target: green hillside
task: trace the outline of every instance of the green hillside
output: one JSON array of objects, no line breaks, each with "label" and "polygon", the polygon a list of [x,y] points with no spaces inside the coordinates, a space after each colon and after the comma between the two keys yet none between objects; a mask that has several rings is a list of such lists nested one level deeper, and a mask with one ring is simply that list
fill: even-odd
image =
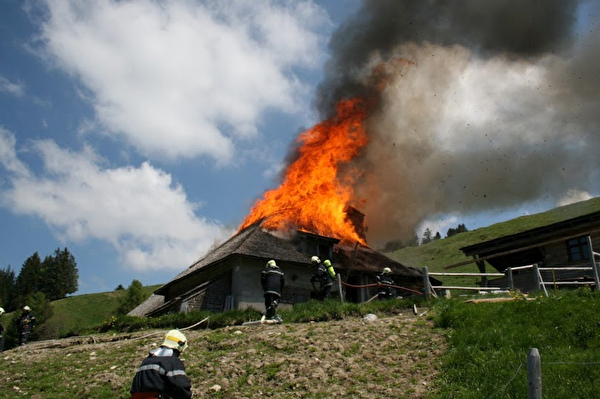
[{"label": "green hillside", "polygon": [[[465,256],[459,249],[463,247],[521,232],[546,225],[559,222],[593,212],[600,211],[600,197],[561,207],[537,214],[524,216],[514,219],[471,231],[457,234],[451,237],[433,241],[427,244],[414,247],[409,247],[387,254],[390,257],[405,265],[420,269],[426,266],[431,272],[443,272],[445,266],[472,259]],[[453,272],[477,272],[478,270],[474,262],[451,270],[445,270]],[[472,277],[467,279],[472,283],[475,279]],[[450,278],[445,277],[440,279],[444,281]]]},{"label": "green hillside", "polygon": [[[126,294],[126,290],[120,290],[108,292],[78,295],[62,299],[52,302],[53,310],[53,316],[46,322],[45,331],[47,338],[55,338],[69,334],[76,334],[87,330],[92,327],[100,325],[114,314],[119,304],[119,300]],[[144,286],[144,293],[146,298],[162,285]]]}]

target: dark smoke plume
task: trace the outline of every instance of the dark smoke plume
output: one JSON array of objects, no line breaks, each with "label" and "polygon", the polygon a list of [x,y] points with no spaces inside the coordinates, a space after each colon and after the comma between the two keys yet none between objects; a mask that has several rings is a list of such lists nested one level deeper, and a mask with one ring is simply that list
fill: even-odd
[{"label": "dark smoke plume", "polygon": [[[373,247],[390,240],[410,237],[425,219],[451,213],[461,215],[506,208],[543,198],[558,200],[568,192],[596,192],[598,188],[600,134],[599,67],[600,44],[596,27],[599,21],[597,2],[542,0],[378,0],[363,2],[362,8],[333,35],[330,44],[332,56],[315,102],[323,117],[329,117],[334,105],[342,98],[360,96],[377,99],[377,105],[368,121],[369,144],[360,162],[365,178],[357,189],[366,200],[364,210],[369,225],[368,240]],[[389,75],[384,89],[376,88],[368,78],[375,65],[388,64]],[[582,5],[594,12],[587,20],[593,24],[583,27],[577,20]]]}]

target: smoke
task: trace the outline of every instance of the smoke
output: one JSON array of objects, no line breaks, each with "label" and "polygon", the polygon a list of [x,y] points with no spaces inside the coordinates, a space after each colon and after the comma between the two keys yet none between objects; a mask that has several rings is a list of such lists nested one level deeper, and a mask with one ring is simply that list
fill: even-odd
[{"label": "smoke", "polygon": [[[587,3],[578,1],[462,0],[419,0],[365,1],[361,9],[335,33],[330,42],[332,57],[327,65],[326,78],[319,88],[316,104],[324,117],[330,116],[333,105],[342,98],[357,96],[375,97],[377,106],[368,120],[369,145],[359,162],[365,178],[356,189],[366,201],[360,208],[367,215],[369,245],[378,246],[392,239],[404,239],[414,236],[417,225],[428,217],[449,213],[465,214],[506,208],[542,198],[557,200],[570,190],[593,191],[598,189],[600,114],[600,101],[597,94],[600,87],[600,39],[594,29],[599,20],[598,14],[592,15],[585,29],[577,23],[578,7]],[[386,84],[383,89],[370,79],[373,66],[386,65]]]}]

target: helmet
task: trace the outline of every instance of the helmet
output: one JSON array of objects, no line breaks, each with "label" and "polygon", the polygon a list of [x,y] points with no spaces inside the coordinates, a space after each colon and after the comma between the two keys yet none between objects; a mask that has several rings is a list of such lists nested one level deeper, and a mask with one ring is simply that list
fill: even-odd
[{"label": "helmet", "polygon": [[6,312],[4,310],[1,306],[0,309],[0,315],[1,315]]},{"label": "helmet", "polygon": [[331,264],[330,260],[326,260],[322,263],[327,267],[331,266]]},{"label": "helmet", "polygon": [[275,267],[277,266],[275,260],[269,260],[266,265],[267,269],[269,267]]},{"label": "helmet", "polygon": [[391,269],[389,267],[385,267],[382,272],[382,273],[387,274],[391,273]]},{"label": "helmet", "polygon": [[187,340],[184,334],[177,330],[171,330],[165,334],[164,340],[161,346],[177,350],[181,353],[185,351],[188,347]]},{"label": "helmet", "polygon": [[320,263],[320,260],[318,256],[312,256],[311,261],[312,262]]},{"label": "helmet", "polygon": [[30,307],[26,305],[26,306],[23,307],[23,311],[27,311],[27,312],[31,310],[31,309]]}]

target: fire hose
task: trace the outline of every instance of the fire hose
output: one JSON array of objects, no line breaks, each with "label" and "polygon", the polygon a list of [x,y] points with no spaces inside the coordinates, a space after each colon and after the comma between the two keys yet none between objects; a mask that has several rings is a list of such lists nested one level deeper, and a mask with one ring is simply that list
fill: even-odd
[{"label": "fire hose", "polygon": [[404,287],[393,285],[381,283],[379,284],[376,283],[363,285],[355,285],[347,283],[342,281],[341,284],[348,287],[355,288],[363,288],[374,287],[378,286],[389,287],[399,289],[413,293],[419,295],[423,295],[423,293],[418,291],[414,290]]}]

